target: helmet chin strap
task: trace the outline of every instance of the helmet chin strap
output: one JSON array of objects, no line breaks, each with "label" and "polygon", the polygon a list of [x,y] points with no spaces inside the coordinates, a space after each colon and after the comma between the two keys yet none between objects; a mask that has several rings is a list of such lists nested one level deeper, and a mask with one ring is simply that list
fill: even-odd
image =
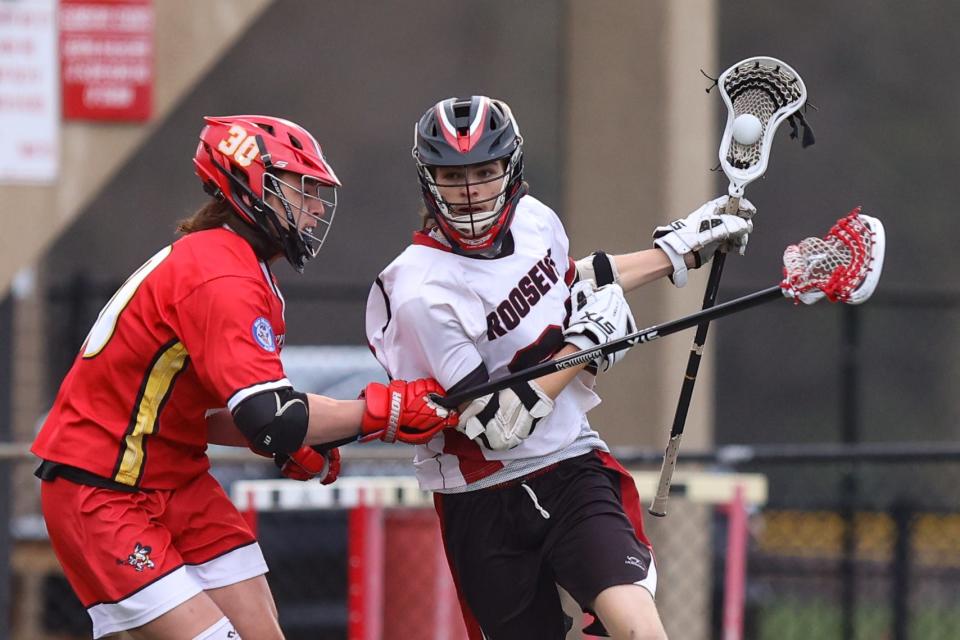
[{"label": "helmet chin strap", "polygon": [[[502,254],[504,245],[509,236],[509,223],[507,229],[503,229],[498,232],[499,238],[495,239],[488,249],[480,250],[465,248],[461,245],[463,239],[456,239],[456,229],[450,225],[448,218],[440,211],[438,202],[436,198],[424,199],[436,225],[431,231],[431,235],[438,234],[443,236],[445,244],[456,254],[486,258],[496,258]],[[511,192],[504,195],[504,204],[500,211],[503,212],[503,207],[510,208],[516,207],[519,200],[528,193],[526,183],[520,181]],[[428,184],[422,184],[423,192],[428,194]],[[513,216],[514,211],[507,211],[508,218]]]}]

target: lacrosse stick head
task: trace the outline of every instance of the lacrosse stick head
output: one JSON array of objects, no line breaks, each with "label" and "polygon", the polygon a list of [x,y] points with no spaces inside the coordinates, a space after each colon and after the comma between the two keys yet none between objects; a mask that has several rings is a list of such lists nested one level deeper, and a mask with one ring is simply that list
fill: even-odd
[{"label": "lacrosse stick head", "polygon": [[[805,104],[807,97],[805,85],[797,72],[784,62],[771,57],[757,56],[740,61],[723,72],[718,79],[719,92],[728,110],[727,123],[720,143],[719,156],[721,166],[730,183],[728,192],[731,197],[742,197],[745,186],[762,175],[766,169],[773,138],[778,126]],[[734,138],[734,120],[745,113],[757,118],[762,128],[760,138],[750,144],[742,144]]]},{"label": "lacrosse stick head", "polygon": [[868,300],[877,286],[882,270],[885,247],[885,237],[883,225],[878,219],[861,213],[861,208],[857,207],[846,216],[840,219],[823,238],[808,238],[795,245],[788,246],[784,253],[784,278],[781,284],[781,289],[784,295],[804,304],[812,304],[825,297],[832,302],[860,304]]}]

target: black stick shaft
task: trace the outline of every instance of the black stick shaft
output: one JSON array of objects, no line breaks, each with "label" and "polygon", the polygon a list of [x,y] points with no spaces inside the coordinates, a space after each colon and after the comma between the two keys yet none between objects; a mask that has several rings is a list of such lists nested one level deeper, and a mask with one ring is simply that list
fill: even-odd
[{"label": "black stick shaft", "polygon": [[[707,322],[784,297],[778,284],[767,289],[761,290],[679,319],[643,329],[596,348],[579,351],[558,359],[547,361],[497,380],[441,398],[434,398],[435,402],[445,407],[454,408],[479,397],[502,390],[515,384],[537,378],[594,360],[603,355],[629,348],[634,343],[643,343],[693,327],[703,322]],[[355,442],[357,438],[349,438],[317,446],[325,450]]]},{"label": "black stick shaft", "polygon": [[[670,434],[660,472],[656,495],[648,511],[655,516],[662,517],[666,515],[666,505],[686,420],[691,402],[709,326],[709,320],[699,322],[691,348]],[[713,261],[703,299],[702,309],[706,310],[714,307],[717,299],[720,280],[726,257],[725,252],[717,252]]]},{"label": "black stick shaft", "polygon": [[452,408],[479,397],[502,390],[515,384],[537,378],[594,360],[601,356],[628,348],[635,343],[643,343],[687,329],[691,327],[783,297],[779,285],[770,287],[675,320],[643,329],[593,349],[582,350],[554,360],[547,361],[497,380],[491,381],[473,388],[440,398],[436,401],[443,406]]}]

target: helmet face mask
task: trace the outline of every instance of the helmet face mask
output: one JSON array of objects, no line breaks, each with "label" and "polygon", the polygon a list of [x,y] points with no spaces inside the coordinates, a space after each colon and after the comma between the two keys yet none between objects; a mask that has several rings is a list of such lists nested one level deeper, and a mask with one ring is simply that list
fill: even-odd
[{"label": "helmet face mask", "polygon": [[306,261],[316,256],[332,223],[337,200],[336,191],[340,184],[315,138],[303,128],[287,120],[265,116],[247,116],[207,117],[194,160],[195,169],[208,193],[228,202],[240,218],[267,237],[298,271],[302,271]]},{"label": "helmet face mask", "polygon": [[480,246],[486,243],[490,235],[497,232],[504,205],[508,199],[511,177],[515,168],[507,166],[505,161],[496,161],[489,163],[459,167],[431,167],[424,179],[437,206],[436,219],[445,231],[456,235],[463,244],[469,246]]},{"label": "helmet face mask", "polygon": [[509,107],[505,103],[482,96],[474,96],[466,101],[452,98],[439,102],[422,116],[415,128],[415,143],[413,155],[417,165],[422,195],[428,211],[455,252],[464,254],[497,252],[509,228],[517,202],[524,193],[522,155],[522,139]]},{"label": "helmet face mask", "polygon": [[[313,176],[301,175],[285,172],[276,172],[266,171],[263,176],[262,192],[264,204],[273,214],[277,220],[283,220],[286,242],[292,242],[294,251],[308,259],[316,257],[332,225],[337,203],[337,189]],[[292,182],[299,177],[299,185]]]}]

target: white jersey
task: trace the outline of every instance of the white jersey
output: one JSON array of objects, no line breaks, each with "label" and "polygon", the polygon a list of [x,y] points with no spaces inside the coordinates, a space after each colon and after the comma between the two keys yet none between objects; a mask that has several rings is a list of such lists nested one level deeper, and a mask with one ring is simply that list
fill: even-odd
[{"label": "white jersey", "polygon": [[[392,378],[409,379],[433,377],[448,391],[470,388],[489,379],[497,379],[547,359],[561,348],[570,286],[577,272],[568,254],[569,240],[555,212],[529,195],[520,200],[501,256],[490,259],[457,255],[442,241],[423,232],[414,233],[414,242],[380,274],[369,295],[366,316],[367,339],[376,357]],[[485,488],[594,449],[608,450],[598,434],[592,430],[584,414],[601,402],[592,389],[592,376],[584,372],[562,390],[552,411],[518,447],[504,451],[491,451],[454,430],[444,430],[425,445],[416,447],[415,465],[419,482],[424,489],[453,492]]]}]

